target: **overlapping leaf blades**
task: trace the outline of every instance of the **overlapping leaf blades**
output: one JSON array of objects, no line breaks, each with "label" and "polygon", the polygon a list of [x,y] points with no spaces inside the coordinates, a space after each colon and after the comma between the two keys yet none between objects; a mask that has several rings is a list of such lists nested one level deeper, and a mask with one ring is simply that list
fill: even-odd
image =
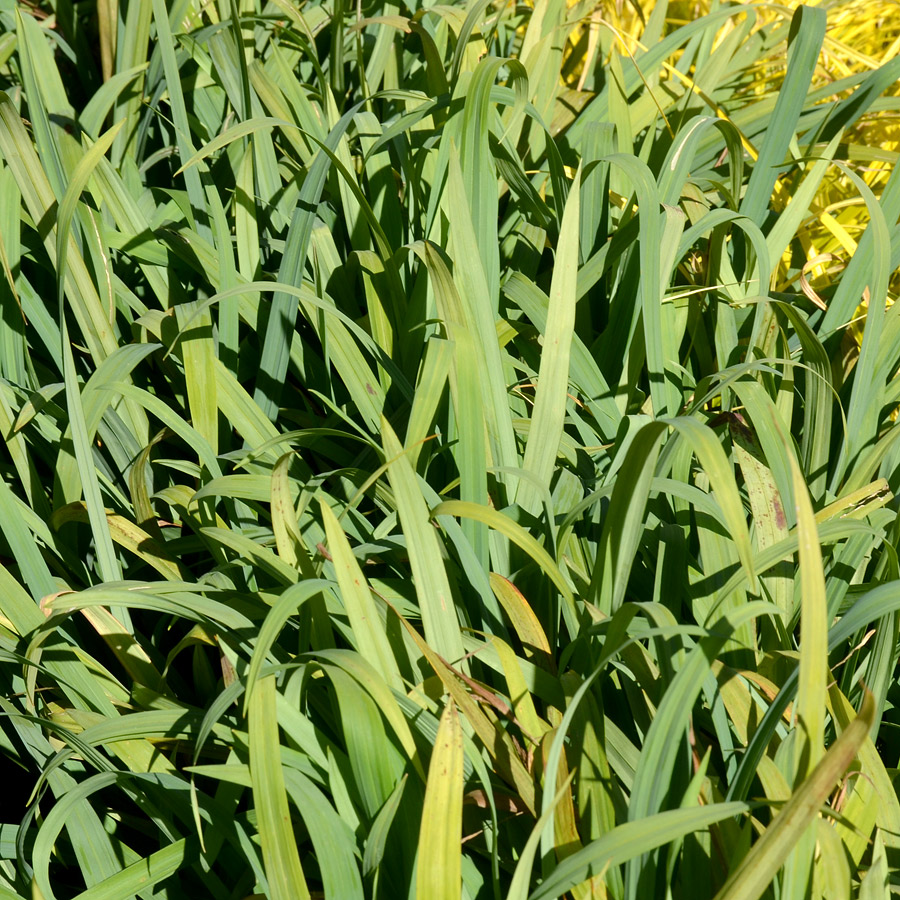
[{"label": "overlapping leaf blades", "polygon": [[[895,114],[896,41],[823,87],[821,65],[853,58],[847,3],[796,12],[724,6],[685,25],[675,4],[655,3],[644,18],[585,4],[414,6],[260,2],[56,3],[52,14],[0,4],[0,419],[6,451],[0,459],[0,749],[9,779],[35,796],[10,797],[0,829],[0,895],[67,898],[308,896],[631,897],[881,896],[894,875],[900,808],[892,785],[898,621],[895,409],[900,402],[898,314],[891,304],[900,211],[892,145],[863,146],[866,123]],[[858,358],[842,339],[861,299],[869,309]],[[824,270],[822,228],[854,258]],[[868,226],[854,234],[845,209],[863,204]],[[98,14],[99,49],[85,26]]]}]

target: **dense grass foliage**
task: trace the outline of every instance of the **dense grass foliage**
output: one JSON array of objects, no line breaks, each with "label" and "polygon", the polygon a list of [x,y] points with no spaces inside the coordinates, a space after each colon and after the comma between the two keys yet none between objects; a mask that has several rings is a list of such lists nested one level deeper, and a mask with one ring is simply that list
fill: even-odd
[{"label": "dense grass foliage", "polygon": [[900,441],[900,305],[891,305],[900,255],[900,175],[896,166],[900,22],[887,11],[859,45],[859,2],[805,7],[567,3],[434,5],[273,0],[54,0],[34,6],[1,0],[0,27],[0,749],[3,778],[0,898],[419,898],[423,900],[886,898],[900,882],[896,665],[900,622]]}]

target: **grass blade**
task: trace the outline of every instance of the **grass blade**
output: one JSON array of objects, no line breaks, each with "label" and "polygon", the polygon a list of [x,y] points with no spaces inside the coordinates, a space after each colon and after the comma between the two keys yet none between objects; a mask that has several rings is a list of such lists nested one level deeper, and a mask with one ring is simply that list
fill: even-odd
[{"label": "grass blade", "polygon": [[[580,227],[580,169],[570,189],[562,221],[550,293],[550,299],[533,414],[523,464],[543,484],[550,484],[564,425],[569,386],[570,350],[575,325],[575,309]],[[536,513],[542,503],[528,480],[521,482],[516,496],[519,503],[532,513]]]},{"label": "grass blade", "polygon": [[268,675],[260,679],[249,706],[250,768],[264,863],[271,897],[275,900],[309,900],[310,896],[301,866],[290,818],[282,763],[278,752],[280,745],[275,704],[276,687],[274,676]]},{"label": "grass blade", "polygon": [[734,871],[714,900],[756,900],[762,895],[796,843],[818,813],[821,806],[837,781],[853,760],[868,734],[874,716],[874,700],[867,694],[862,709],[818,763],[809,776],[795,792]]},{"label": "grass blade", "polygon": [[461,846],[463,790],[463,738],[462,729],[454,702],[450,698],[442,715],[428,773],[419,839],[417,861],[416,890],[418,896],[432,897],[436,900],[455,900],[459,897],[461,881]]}]

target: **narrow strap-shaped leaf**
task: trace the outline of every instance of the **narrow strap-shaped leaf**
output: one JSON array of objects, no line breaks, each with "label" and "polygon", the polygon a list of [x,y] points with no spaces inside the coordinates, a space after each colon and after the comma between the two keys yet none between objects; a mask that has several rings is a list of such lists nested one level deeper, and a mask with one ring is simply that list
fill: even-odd
[{"label": "narrow strap-shaped leaf", "polygon": [[825,37],[827,22],[825,10],[819,7],[799,6],[793,16],[789,38],[787,71],[766,131],[766,137],[752,171],[741,206],[741,212],[760,225],[768,207],[772,192],[791,140],[794,136],[800,114],[803,108],[821,47]]},{"label": "narrow strap-shaped leaf", "polygon": [[324,501],[320,501],[320,508],[340,590],[356,642],[356,649],[381,675],[388,684],[398,690],[402,690],[402,682],[396,661],[384,631],[382,620],[360,566],[355,557],[345,534],[332,510]]},{"label": "narrow strap-shaped leaf", "polygon": [[[652,721],[643,745],[628,808],[629,822],[639,822],[645,817],[659,812],[665,804],[680,746],[684,742],[694,704],[702,689],[712,661],[721,650],[731,633],[745,622],[770,612],[774,609],[770,604],[757,601],[748,604],[719,621],[709,635],[699,642],[688,656],[668,687]],[[631,900],[637,900],[642,868],[652,871],[656,866],[646,859],[643,864],[633,859],[626,869],[626,896]]]},{"label": "narrow strap-shaped leaf", "polygon": [[189,866],[198,855],[199,843],[194,837],[180,839],[134,863],[78,895],[75,900],[126,900],[135,895],[135,891],[147,889],[172,876],[180,870]]},{"label": "narrow strap-shaped leaf", "polygon": [[122,570],[113,545],[98,481],[91,442],[87,431],[81,399],[81,393],[77,380],[72,349],[68,339],[68,330],[63,321],[63,355],[67,405],[74,449],[82,488],[92,532],[97,549],[100,574],[104,581],[119,581],[122,577]]},{"label": "narrow strap-shaped leaf", "polygon": [[764,892],[798,840],[817,815],[821,806],[837,781],[853,760],[868,734],[874,716],[874,701],[868,692],[859,714],[847,727],[810,774],[775,817],[764,833],[732,873],[726,883],[716,896],[716,900],[757,900]]},{"label": "narrow strap-shaped leaf", "polygon": [[574,638],[578,631],[579,616],[573,592],[559,568],[545,548],[523,528],[503,513],[487,507],[461,501],[445,501],[431,510],[431,517],[436,518],[442,515],[451,515],[472,518],[482,522],[502,534],[526,552],[543,569],[562,595],[565,601],[564,612],[567,624]]},{"label": "narrow strap-shaped leaf", "polygon": [[[736,775],[729,787],[728,797],[745,797],[752,782],[758,761],[765,751],[785,710],[797,691],[800,670],[795,668],[786,680],[777,696],[770,704],[753,735],[744,753]],[[830,629],[828,635],[828,649],[830,653],[872,622],[900,609],[900,585],[896,582],[891,582],[872,589],[859,598],[853,605]],[[783,553],[779,550],[779,558],[783,558]]]},{"label": "narrow strap-shaped leaf", "polygon": [[457,286],[463,312],[463,322],[472,334],[477,350],[489,443],[493,466],[518,466],[518,457],[507,396],[507,384],[497,338],[495,318],[495,305],[490,296],[489,286],[474,237],[472,221],[465,190],[463,175],[455,149],[451,148],[446,199],[450,223],[451,247],[454,258],[453,279]]},{"label": "narrow strap-shaped leaf", "polygon": [[244,710],[246,715],[253,692],[270,650],[287,622],[311,598],[322,592],[331,588],[331,583],[322,579],[311,578],[289,586],[278,598],[271,608],[258,632],[245,678],[245,691]]},{"label": "narrow strap-shaped leaf", "polygon": [[490,717],[487,712],[483,711],[458,674],[437,654],[427,644],[403,616],[397,613],[398,617],[459,708],[462,714],[482,743],[493,761],[496,772],[511,786],[515,789],[527,809],[532,813],[536,812],[535,786],[531,775],[525,767],[508,733],[501,726],[496,717]]},{"label": "narrow strap-shaped leaf", "polygon": [[553,871],[529,896],[528,900],[554,900],[594,875],[601,875],[612,865],[620,864],[673,841],[731,817],[750,811],[749,803],[731,802],[668,811],[620,825],[607,834],[562,861]]},{"label": "narrow strap-shaped leaf", "polygon": [[616,612],[623,603],[634,556],[638,549],[643,519],[659,452],[659,446],[667,429],[662,423],[646,423],[635,436],[624,455],[624,461],[616,479],[608,512],[605,518],[599,544],[599,551],[592,575],[588,598],[607,614]]},{"label": "narrow strap-shaped leaf", "polygon": [[676,385],[671,382],[667,372],[677,360],[666,358],[661,309],[668,273],[661,272],[661,257],[660,252],[662,236],[659,191],[649,169],[639,158],[619,153],[607,158],[611,165],[625,173],[632,184],[639,206],[639,243],[640,271],[639,292],[644,329],[645,347],[653,410],[655,416],[676,415],[681,405],[681,397]]},{"label": "narrow strap-shaped leaf", "polygon": [[280,742],[275,702],[276,687],[274,674],[261,678],[249,705],[250,770],[266,875],[272,900],[309,900],[310,895],[300,862],[289,811],[282,763],[279,752]]},{"label": "narrow strap-shaped leaf", "polygon": [[465,654],[458,618],[435,528],[431,523],[428,509],[409,460],[389,423],[383,419],[382,430],[385,458],[389,461],[388,476],[395,495],[400,522],[407,544],[411,568],[426,638],[435,651],[453,664],[462,661]]},{"label": "narrow strap-shaped leaf", "polygon": [[[570,191],[562,221],[550,292],[550,298],[534,407],[523,463],[524,469],[531,471],[541,484],[550,485],[557,458],[560,438],[564,427],[569,386],[570,351],[575,327],[576,287],[579,252],[580,183],[581,173],[579,168]],[[527,479],[519,483],[516,497],[521,506],[534,514],[539,510],[541,500]]]},{"label": "narrow strap-shaped leaf", "polygon": [[459,900],[461,880],[461,846],[463,787],[463,737],[462,728],[454,702],[451,698],[447,703],[441,718],[428,772],[419,838],[417,860],[416,888],[417,896],[433,898],[437,900]]}]

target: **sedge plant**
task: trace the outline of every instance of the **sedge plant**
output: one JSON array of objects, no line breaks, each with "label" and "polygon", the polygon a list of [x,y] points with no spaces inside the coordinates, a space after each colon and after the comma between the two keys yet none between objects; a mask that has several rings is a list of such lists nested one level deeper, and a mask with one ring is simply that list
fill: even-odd
[{"label": "sedge plant", "polygon": [[[63,0],[33,5],[0,2],[0,755],[5,786],[0,833],[0,898],[418,898],[428,900],[887,898],[898,881],[897,713],[898,543],[900,308],[891,304],[900,245],[897,146],[872,135],[898,112],[896,34],[867,49],[833,32],[852,5],[620,4],[615,15],[588,2],[411,4],[268,0]],[[832,67],[837,42],[853,50],[844,70]]]}]

